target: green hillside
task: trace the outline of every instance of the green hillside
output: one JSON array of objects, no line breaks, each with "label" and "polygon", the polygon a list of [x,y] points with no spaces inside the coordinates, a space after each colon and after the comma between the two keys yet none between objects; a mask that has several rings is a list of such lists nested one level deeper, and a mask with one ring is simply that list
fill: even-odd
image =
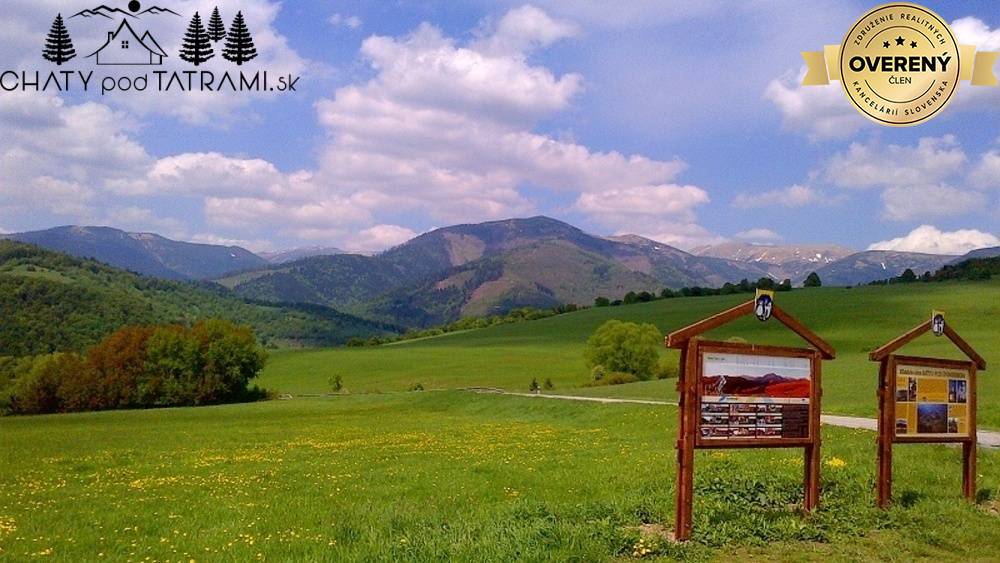
[{"label": "green hillside", "polygon": [[127,324],[192,323],[200,319],[215,317],[251,325],[262,342],[273,345],[327,345],[341,343],[354,336],[388,331],[392,328],[317,306],[254,303],[234,296],[214,284],[163,281],[140,276],[90,260],[74,258],[29,245],[0,240],[0,310],[4,313],[0,327],[0,356],[20,356],[86,348],[120,327]]},{"label": "green hillside", "polygon": [[[328,383],[332,375],[342,375],[345,387],[352,392],[405,390],[419,382],[426,388],[487,386],[525,391],[531,379],[551,378],[558,392],[580,394],[595,393],[629,397],[674,399],[674,380],[595,388],[579,388],[590,379],[582,354],[584,343],[593,330],[609,318],[654,323],[663,334],[745,300],[747,295],[673,299],[620,307],[597,308],[526,323],[515,324],[374,348],[277,352],[259,381],[263,386],[290,393],[320,393],[329,391]],[[991,369],[980,377],[980,420],[983,425],[1000,429],[1000,378],[991,372],[1000,368],[1000,344],[996,337],[1000,324],[1000,281],[924,283],[852,288],[825,288],[777,294],[778,303],[834,345],[838,351],[838,359],[824,364],[824,411],[873,416],[875,409],[876,366],[866,358],[869,351],[928,318],[932,309],[944,310],[950,323],[988,360]],[[777,322],[762,323],[748,317],[710,335],[721,338],[740,336],[759,343],[800,345],[800,341]],[[907,353],[959,358],[962,354],[943,339],[926,336],[904,349]],[[673,351],[663,350],[664,357],[677,357]]]}]

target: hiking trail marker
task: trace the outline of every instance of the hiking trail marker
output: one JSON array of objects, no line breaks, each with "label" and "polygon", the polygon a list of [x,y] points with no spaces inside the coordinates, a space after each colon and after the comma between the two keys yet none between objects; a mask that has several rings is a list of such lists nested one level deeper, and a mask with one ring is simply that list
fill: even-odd
[{"label": "hiking trail marker", "polygon": [[[666,347],[680,349],[680,375],[678,383],[680,423],[676,447],[678,459],[675,535],[677,541],[689,540],[693,529],[694,449],[804,447],[804,509],[812,512],[819,504],[821,377],[821,362],[835,357],[835,350],[826,342],[774,303],[774,292],[758,290],[754,299],[671,333],[666,338]],[[810,349],[704,340],[698,336],[750,314],[765,322],[773,317],[811,344]]]},{"label": "hiking trail marker", "polygon": [[[963,447],[963,495],[974,502],[976,496],[977,408],[977,372],[986,370],[986,362],[945,320],[943,312],[934,311],[930,319],[870,353],[869,360],[879,362],[878,398],[879,402],[876,497],[879,508],[888,508],[892,498],[892,448],[894,443],[960,443]],[[968,360],[954,360],[896,355],[895,351],[927,332],[946,337],[964,353]]]}]

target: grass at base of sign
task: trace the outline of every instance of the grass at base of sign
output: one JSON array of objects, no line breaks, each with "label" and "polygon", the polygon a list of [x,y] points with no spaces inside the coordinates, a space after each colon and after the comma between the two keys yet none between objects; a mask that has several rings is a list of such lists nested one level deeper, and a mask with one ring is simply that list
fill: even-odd
[{"label": "grass at base of sign", "polygon": [[[571,402],[447,391],[307,399],[203,408],[0,419],[0,558],[19,560],[46,554],[62,560],[388,560],[606,560],[625,558],[850,560],[987,559],[1000,551],[1000,518],[985,505],[971,505],[960,498],[960,454],[946,446],[896,446],[896,507],[885,513],[874,508],[874,435],[870,432],[823,428],[822,509],[810,516],[801,515],[802,450],[699,451],[696,455],[695,535],[688,545],[673,545],[659,534],[673,525],[676,408],[665,406]],[[980,452],[982,497],[996,498],[1000,484],[1000,452]]]}]

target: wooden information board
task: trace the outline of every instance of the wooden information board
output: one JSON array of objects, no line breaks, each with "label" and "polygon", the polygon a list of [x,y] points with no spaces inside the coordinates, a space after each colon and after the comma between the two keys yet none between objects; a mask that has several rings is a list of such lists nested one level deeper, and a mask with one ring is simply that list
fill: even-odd
[{"label": "wooden information board", "polygon": [[[675,538],[680,541],[689,540],[692,530],[694,451],[701,448],[777,448],[800,447],[804,449],[804,508],[814,510],[819,502],[821,376],[822,360],[835,358],[835,352],[832,347],[773,303],[773,295],[764,291],[753,300],[672,333],[666,339],[667,347],[680,349],[679,408],[677,498]],[[702,340],[698,335],[751,313],[763,322],[775,318],[812,344],[813,348],[797,348]]]},{"label": "wooden information board", "polygon": [[[876,498],[879,506],[886,509],[892,501],[892,447],[894,443],[960,443],[963,447],[963,496],[974,501],[976,492],[977,408],[977,370],[985,370],[987,364],[944,320],[943,314],[935,312],[932,318],[871,353],[869,358],[880,363],[878,393],[879,402]],[[955,360],[897,355],[895,351],[926,332],[948,337],[969,359]]]}]

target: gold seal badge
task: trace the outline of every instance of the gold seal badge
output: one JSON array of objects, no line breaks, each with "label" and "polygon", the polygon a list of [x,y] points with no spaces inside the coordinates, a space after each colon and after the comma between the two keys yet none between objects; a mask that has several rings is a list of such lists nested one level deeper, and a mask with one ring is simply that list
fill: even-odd
[{"label": "gold seal badge", "polygon": [[908,2],[877,7],[860,18],[847,34],[841,46],[839,63],[842,84],[852,102],[865,115],[881,123],[896,126],[913,125],[932,117],[943,109],[953,97],[960,74],[960,59],[959,46],[947,23],[931,10]]},{"label": "gold seal badge", "polygon": [[970,80],[973,85],[996,86],[998,82],[992,71],[999,54],[994,52],[976,52],[976,46],[959,45],[947,22],[931,10],[913,3],[900,2],[877,7],[866,13],[852,26],[840,46],[826,46],[824,52],[803,52],[808,70],[803,80],[803,85],[825,85],[831,80],[840,80],[847,96],[862,114],[879,123],[892,126],[910,126],[919,124],[940,113],[951,100],[961,80]]}]

